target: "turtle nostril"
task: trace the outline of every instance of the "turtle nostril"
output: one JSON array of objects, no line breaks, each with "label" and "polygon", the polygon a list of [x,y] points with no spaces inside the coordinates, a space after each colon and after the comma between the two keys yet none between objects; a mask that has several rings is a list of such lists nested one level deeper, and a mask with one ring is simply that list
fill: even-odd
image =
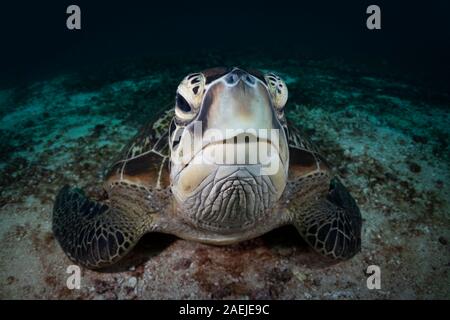
[{"label": "turtle nostril", "polygon": [[234,84],[238,82],[239,80],[239,76],[234,73],[230,73],[230,74],[226,76],[225,80],[229,85]]},{"label": "turtle nostril", "polygon": [[242,78],[246,73],[246,72],[240,69],[236,68],[231,72],[234,74],[238,76],[238,78]]},{"label": "turtle nostril", "polygon": [[228,85],[234,85],[238,83],[241,80],[248,84],[249,85],[254,86],[256,82],[256,80],[253,76],[242,70],[236,68],[225,77],[225,80]]},{"label": "turtle nostril", "polygon": [[245,74],[244,81],[251,85],[254,85],[255,84],[255,80],[251,75],[247,74],[246,76]]}]

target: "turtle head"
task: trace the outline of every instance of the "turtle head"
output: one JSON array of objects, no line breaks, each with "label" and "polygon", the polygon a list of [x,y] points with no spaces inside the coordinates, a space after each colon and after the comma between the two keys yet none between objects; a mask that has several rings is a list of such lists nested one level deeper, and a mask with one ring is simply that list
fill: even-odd
[{"label": "turtle head", "polygon": [[284,107],[287,101],[288,93],[286,85],[279,77],[271,73],[263,74],[257,71],[247,71],[237,68],[217,68],[191,74],[184,78],[177,89],[175,108],[175,117],[172,123],[170,135],[171,157],[171,180],[174,196],[182,210],[200,225],[220,230],[248,226],[253,224],[274,205],[281,195],[286,185],[289,158],[289,154],[285,128]]}]

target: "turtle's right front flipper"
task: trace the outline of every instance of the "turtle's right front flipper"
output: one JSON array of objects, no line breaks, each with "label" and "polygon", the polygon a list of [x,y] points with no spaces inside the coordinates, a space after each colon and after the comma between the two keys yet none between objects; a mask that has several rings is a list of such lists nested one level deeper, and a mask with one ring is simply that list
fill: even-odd
[{"label": "turtle's right front flipper", "polygon": [[126,255],[135,245],[142,236],[150,227],[152,220],[151,215],[142,216],[139,212],[132,210],[121,210],[102,203],[89,200],[80,189],[70,188],[66,185],[60,191],[56,198],[53,211],[53,232],[61,247],[71,260],[90,269],[94,269],[108,266],[116,262]]}]

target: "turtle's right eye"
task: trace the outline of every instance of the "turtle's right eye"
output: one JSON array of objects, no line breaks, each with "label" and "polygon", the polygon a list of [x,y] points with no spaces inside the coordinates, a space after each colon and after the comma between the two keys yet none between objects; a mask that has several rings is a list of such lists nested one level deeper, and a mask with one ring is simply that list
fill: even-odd
[{"label": "turtle's right eye", "polygon": [[197,112],[195,110],[187,100],[181,94],[177,92],[176,96],[175,107],[175,112],[176,118],[179,122],[183,123],[190,122],[195,116]]},{"label": "turtle's right eye", "polygon": [[188,102],[186,100],[181,94],[177,93],[176,98],[176,107],[180,109],[183,112],[187,113],[192,111],[192,109]]},{"label": "turtle's right eye", "polygon": [[176,102],[175,113],[178,120],[185,122],[192,120],[199,111],[204,92],[205,83],[205,79],[202,73],[195,73],[189,75],[182,80],[178,87],[176,97]]}]

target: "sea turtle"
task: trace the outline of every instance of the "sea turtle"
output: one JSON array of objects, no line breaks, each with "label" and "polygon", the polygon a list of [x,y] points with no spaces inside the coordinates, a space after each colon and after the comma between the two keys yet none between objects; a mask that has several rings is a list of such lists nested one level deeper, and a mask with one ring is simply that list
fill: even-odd
[{"label": "sea turtle", "polygon": [[53,213],[53,231],[63,250],[74,262],[92,269],[108,266],[115,263],[127,254],[146,232],[159,232],[172,234],[184,239],[218,245],[225,245],[253,238],[284,225],[293,225],[308,244],[321,254],[336,259],[349,259],[361,249],[361,214],[355,201],[317,150],[294,124],[289,122],[284,112],[288,96],[287,84],[276,74],[232,68],[214,68],[186,76],[179,85],[176,92],[175,107],[144,127],[123,151],[119,158],[109,169],[104,185],[107,195],[106,200],[96,201],[88,199],[80,189],[64,186],[56,197]]}]

